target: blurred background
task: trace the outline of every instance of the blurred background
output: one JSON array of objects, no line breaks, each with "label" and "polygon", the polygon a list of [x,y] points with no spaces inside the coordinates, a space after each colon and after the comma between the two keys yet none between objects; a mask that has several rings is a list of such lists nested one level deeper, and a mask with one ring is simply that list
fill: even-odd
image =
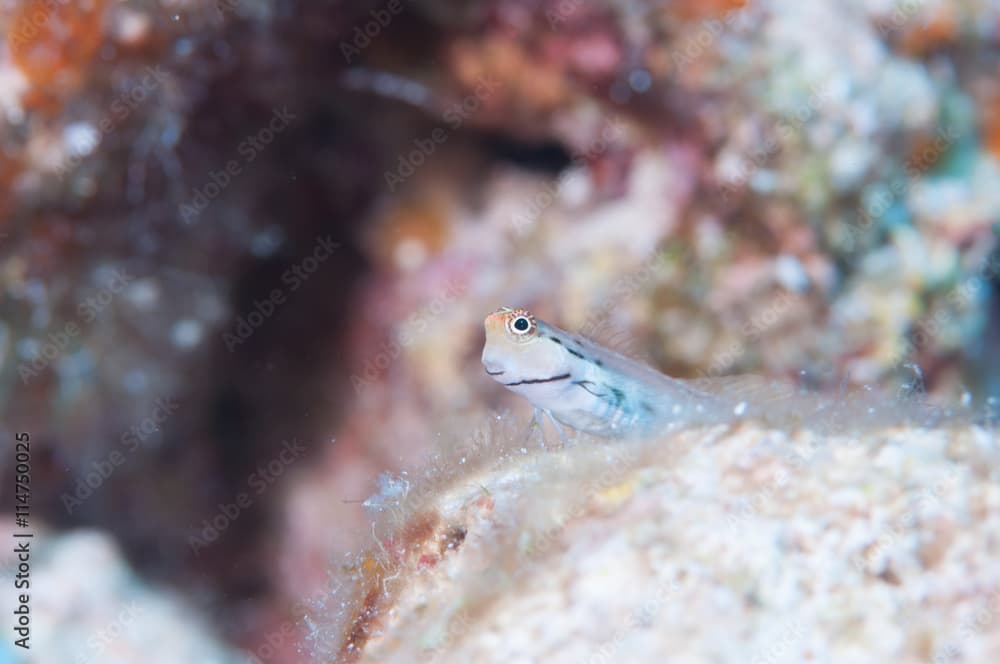
[{"label": "blurred background", "polygon": [[[500,305],[517,305],[679,377],[755,373],[911,389],[918,373],[932,398],[981,406],[1000,393],[1000,254],[1000,1],[769,1],[391,0],[1,0],[0,7],[0,464],[3,505],[13,506],[13,434],[27,430],[32,439],[32,524],[37,533],[34,662],[308,661],[304,611],[321,600],[333,571],[369,532],[361,501],[374,491],[377,473],[417,467],[447,430],[499,408],[525,408],[481,371],[482,317]],[[19,661],[6,639],[0,661]]]}]

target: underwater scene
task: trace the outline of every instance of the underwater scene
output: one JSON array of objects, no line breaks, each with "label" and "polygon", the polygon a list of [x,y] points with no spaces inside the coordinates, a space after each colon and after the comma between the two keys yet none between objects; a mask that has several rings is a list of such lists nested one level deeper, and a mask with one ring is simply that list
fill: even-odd
[{"label": "underwater scene", "polygon": [[0,0],[0,664],[447,662],[661,663],[994,663],[1000,654],[1000,0],[465,0]]}]

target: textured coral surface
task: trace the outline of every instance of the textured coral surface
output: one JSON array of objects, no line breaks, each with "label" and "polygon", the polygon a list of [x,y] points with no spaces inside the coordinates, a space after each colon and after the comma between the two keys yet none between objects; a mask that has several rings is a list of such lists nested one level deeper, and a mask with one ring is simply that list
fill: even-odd
[{"label": "textured coral surface", "polygon": [[[340,617],[343,640],[339,653],[345,661],[620,662],[684,661],[987,662],[1000,657],[1000,574],[993,562],[1000,552],[1000,499],[995,468],[1000,451],[995,431],[974,427],[921,430],[902,427],[852,435],[795,434],[748,425],[682,432],[647,443],[583,444],[557,452],[519,451],[503,433],[480,445],[461,446],[452,454],[467,455],[469,467],[443,482],[433,475],[416,479],[401,492],[383,490],[383,531],[370,554],[343,572],[346,583],[327,603],[333,610],[344,597],[355,597]],[[486,447],[501,460],[484,466],[480,457]]]}]

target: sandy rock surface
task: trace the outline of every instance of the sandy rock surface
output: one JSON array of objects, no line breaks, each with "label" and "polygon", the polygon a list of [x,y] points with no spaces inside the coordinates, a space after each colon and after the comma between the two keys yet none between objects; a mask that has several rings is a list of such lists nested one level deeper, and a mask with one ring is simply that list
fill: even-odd
[{"label": "sandy rock surface", "polygon": [[353,594],[338,616],[339,658],[369,662],[638,662],[655,661],[690,662],[986,662],[1000,659],[1000,496],[995,465],[1000,451],[996,431],[964,426],[938,430],[895,428],[859,435],[792,434],[745,424],[674,433],[659,441],[610,444],[584,440],[569,448],[541,450],[532,438],[522,449],[508,431],[434,460],[438,467],[425,478],[384,478],[381,493],[368,501],[379,512],[372,551],[344,568],[340,601]]}]

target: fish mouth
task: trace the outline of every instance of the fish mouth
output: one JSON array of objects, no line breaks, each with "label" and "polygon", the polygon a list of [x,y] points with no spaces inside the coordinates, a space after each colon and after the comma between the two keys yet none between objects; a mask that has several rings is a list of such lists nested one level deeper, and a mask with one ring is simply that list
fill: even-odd
[{"label": "fish mouth", "polygon": [[496,376],[501,375],[505,372],[501,370],[499,371],[493,372],[488,369],[485,369],[485,371],[488,375],[492,376]]},{"label": "fish mouth", "polygon": [[504,385],[508,387],[530,384],[539,384],[562,381],[571,378],[571,373],[566,373],[564,374],[542,378],[525,379],[511,383],[504,383]]}]

